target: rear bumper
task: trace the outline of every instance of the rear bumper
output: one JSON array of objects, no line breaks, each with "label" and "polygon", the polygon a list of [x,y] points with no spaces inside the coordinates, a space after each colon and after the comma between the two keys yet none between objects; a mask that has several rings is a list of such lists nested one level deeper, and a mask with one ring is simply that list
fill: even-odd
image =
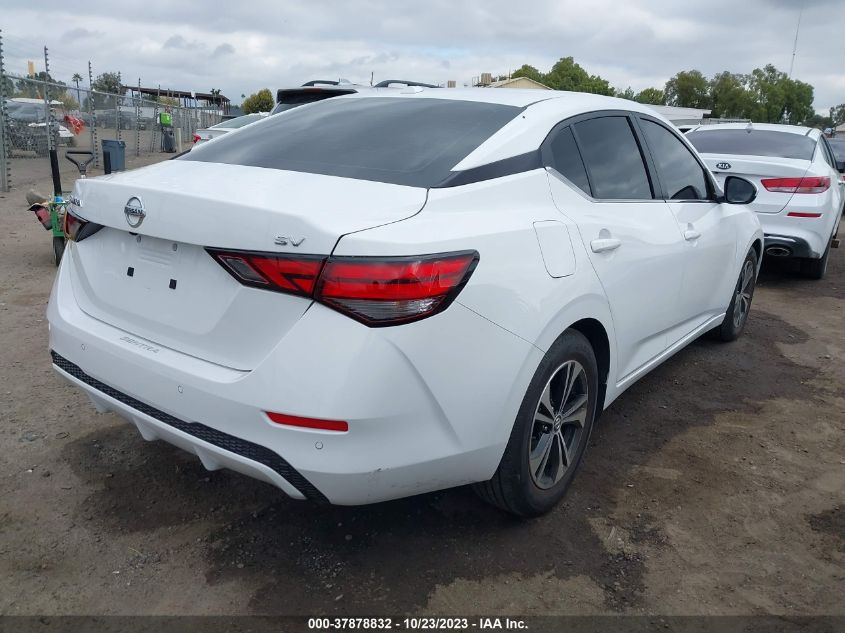
[{"label": "rear bumper", "polygon": [[776,257],[810,258],[814,256],[813,251],[810,245],[805,239],[779,235],[765,234],[764,244],[764,253],[771,256]]},{"label": "rear bumper", "polygon": [[[77,304],[66,262],[60,267],[49,303],[50,347],[58,373],[86,392],[100,410],[111,410],[133,423],[146,439],[162,439],[197,455],[208,469],[227,467],[275,485],[290,496],[345,505],[366,504],[489,479],[497,467],[527,385],[542,356],[540,350],[456,303],[439,315],[404,327],[371,329],[319,305],[313,305],[256,367],[248,372],[224,367],[147,341],[89,316]],[[348,421],[350,431],[343,433],[276,425],[266,417],[268,411],[313,418]]]},{"label": "rear bumper", "polygon": [[[820,209],[808,209],[808,211],[824,213],[821,217],[805,218],[787,216],[788,210],[796,210],[795,205],[778,214],[757,214],[765,235],[766,251],[771,246],[780,246],[788,249],[790,253],[782,256],[810,258],[820,258],[826,250],[835,225],[839,218],[831,213],[825,213]],[[797,211],[805,211],[801,207]]]}]

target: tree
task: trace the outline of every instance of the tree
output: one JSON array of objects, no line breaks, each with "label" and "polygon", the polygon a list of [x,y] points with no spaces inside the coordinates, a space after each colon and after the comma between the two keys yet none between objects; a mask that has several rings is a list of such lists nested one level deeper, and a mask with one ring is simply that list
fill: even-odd
[{"label": "tree", "polygon": [[769,63],[763,69],[757,68],[752,71],[749,81],[749,87],[756,101],[751,119],[758,121],[776,123],[786,121],[792,124],[800,123],[812,117],[814,113],[812,108],[813,96],[813,87],[803,82],[791,79],[784,73]]},{"label": "tree", "polygon": [[664,92],[667,104],[672,106],[704,109],[710,107],[709,83],[704,75],[698,70],[680,71],[666,83]]},{"label": "tree", "polygon": [[746,86],[749,80],[747,76],[726,71],[714,76],[709,84],[712,110],[711,116],[715,118],[751,118],[754,108],[754,96]]},{"label": "tree", "polygon": [[92,89],[99,92],[114,94],[122,94],[120,76],[118,72],[106,72],[97,76],[97,77],[92,84]]},{"label": "tree", "polygon": [[57,99],[64,95],[66,90],[66,83],[58,81],[44,71],[41,71],[26,79],[18,79],[16,86],[16,96],[30,98],[45,98],[43,93],[45,86],[45,82],[50,85],[47,86],[51,99]]},{"label": "tree", "polygon": [[511,75],[512,78],[525,77],[544,84],[544,75],[537,69],[530,65],[524,64]]},{"label": "tree", "polygon": [[831,113],[830,118],[831,118],[832,126],[835,127],[845,122],[845,102],[831,109]]},{"label": "tree", "polygon": [[71,79],[71,81],[75,83],[76,87],[77,95],[77,102],[82,103],[80,95],[79,83],[83,80],[82,76],[78,73],[74,73]]},{"label": "tree", "polygon": [[616,92],[610,85],[608,81],[596,75],[589,75],[585,69],[575,62],[571,57],[561,58],[544,77],[544,83],[552,89],[585,92],[613,96]]},{"label": "tree", "polygon": [[75,100],[71,94],[66,93],[60,96],[56,99],[61,102],[65,110],[79,110],[79,103]]},{"label": "tree", "polygon": [[645,88],[636,95],[635,100],[640,103],[655,105],[665,105],[666,101],[664,91],[657,88]]},{"label": "tree", "polygon": [[616,96],[620,98],[631,100],[636,100],[637,95],[632,88],[629,86],[623,91],[616,90]]},{"label": "tree", "polygon": [[264,88],[246,98],[243,102],[241,107],[244,114],[263,112],[269,112],[274,106],[274,101],[270,89]]}]

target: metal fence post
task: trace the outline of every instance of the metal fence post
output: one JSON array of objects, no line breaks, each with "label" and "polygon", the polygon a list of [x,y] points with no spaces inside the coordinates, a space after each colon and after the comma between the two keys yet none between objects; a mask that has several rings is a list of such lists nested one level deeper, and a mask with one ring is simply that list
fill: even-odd
[{"label": "metal fence post", "polygon": [[6,192],[10,191],[11,185],[11,166],[10,155],[11,147],[10,140],[7,133],[6,90],[6,84],[7,78],[5,74],[2,41],[2,30],[0,30],[0,192]]},{"label": "metal fence post", "polygon": [[122,73],[118,72],[118,84],[117,95],[115,101],[116,129],[116,140],[119,141],[121,140],[121,133],[120,110],[120,105],[122,90],[122,83],[121,74]]},{"label": "metal fence post", "polygon": [[140,106],[141,108],[141,81],[139,77],[138,82],[138,93],[137,98],[135,101],[136,127],[135,152],[136,157],[140,157],[140,135],[141,113]]},{"label": "metal fence post", "polygon": [[49,95],[49,67],[48,48],[44,46],[45,73],[44,82],[45,123],[45,130],[47,138],[47,148],[48,152],[54,149],[56,149],[53,144],[53,134],[54,124],[51,105]]},{"label": "metal fence post", "polygon": [[91,146],[95,159],[94,164],[98,169],[100,166],[100,154],[97,145],[96,114],[95,109],[95,96],[93,88],[93,76],[91,63],[89,60],[88,65],[89,86],[88,99],[88,109],[90,117],[90,124]]}]

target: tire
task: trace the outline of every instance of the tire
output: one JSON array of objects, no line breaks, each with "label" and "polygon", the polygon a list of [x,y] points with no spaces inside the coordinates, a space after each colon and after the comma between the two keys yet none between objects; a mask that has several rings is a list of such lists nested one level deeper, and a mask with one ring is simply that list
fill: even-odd
[{"label": "tire", "polygon": [[[528,388],[516,418],[509,441],[499,466],[492,479],[474,486],[475,491],[487,502],[509,513],[523,517],[539,516],[551,510],[565,494],[573,480],[587,446],[596,415],[598,387],[598,370],[594,351],[585,336],[578,331],[569,329],[556,341],[541,362]],[[565,398],[566,382],[572,384]],[[570,413],[568,424],[564,415],[567,409]]]},{"label": "tire", "polygon": [[[740,271],[739,277],[724,319],[721,325],[710,331],[712,338],[726,342],[734,341],[741,335],[747,322],[755,289],[758,258],[756,252],[753,248],[747,254]],[[740,301],[740,309],[737,308],[737,301]]]},{"label": "tire", "polygon": [[65,237],[54,236],[52,241],[53,245],[54,261],[56,266],[58,267],[61,261],[64,252],[65,246]]},{"label": "tire", "polygon": [[819,280],[823,279],[826,273],[831,247],[831,241],[829,240],[825,251],[821,258],[817,259],[812,259],[808,258],[801,261],[801,273],[808,278],[815,280]]}]

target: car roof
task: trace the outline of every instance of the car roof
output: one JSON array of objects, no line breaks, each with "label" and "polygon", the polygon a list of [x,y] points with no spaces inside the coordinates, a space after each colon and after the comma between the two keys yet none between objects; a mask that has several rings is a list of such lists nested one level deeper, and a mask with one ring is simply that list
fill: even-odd
[{"label": "car roof", "polygon": [[437,99],[469,101],[496,104],[524,109],[521,116],[517,116],[489,138],[453,168],[457,170],[468,169],[532,151],[539,147],[553,126],[563,120],[580,114],[599,111],[618,110],[642,113],[655,117],[671,128],[672,124],[659,113],[645,105],[625,99],[585,93],[532,89],[474,88],[448,88],[428,89],[420,87],[374,89],[365,93],[349,94],[336,99],[355,99],[377,97],[401,99]]},{"label": "car roof", "polygon": [[708,131],[729,129],[734,130],[747,130],[750,124],[753,130],[770,131],[775,131],[807,136],[816,139],[821,132],[817,129],[804,126],[766,123],[755,123],[735,123],[713,124],[699,126],[689,131],[703,132]]}]

